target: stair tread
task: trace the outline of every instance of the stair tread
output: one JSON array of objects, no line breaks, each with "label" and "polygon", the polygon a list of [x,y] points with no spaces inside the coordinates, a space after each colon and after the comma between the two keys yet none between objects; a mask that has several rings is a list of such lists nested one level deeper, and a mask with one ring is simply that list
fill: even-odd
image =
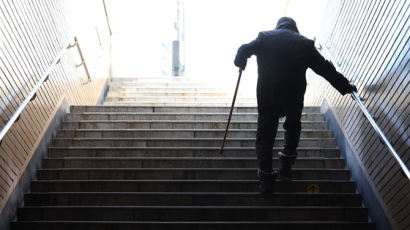
[{"label": "stair tread", "polygon": [[83,205],[79,206],[28,206],[20,207],[20,209],[45,209],[49,208],[61,209],[70,208],[68,209],[80,208],[84,209],[91,208],[103,208],[107,209],[111,208],[126,209],[161,209],[165,208],[170,209],[351,209],[358,210],[367,209],[362,207],[348,206],[349,207],[341,206],[248,206],[250,205],[244,206],[218,206],[214,205],[208,206],[190,206],[186,205],[178,206],[167,205],[153,206],[148,206],[146,205],[142,206],[138,205],[122,206],[115,206],[109,205],[105,206],[95,205],[97,206]]},{"label": "stair tread", "polygon": [[[253,179],[247,180],[207,180],[199,179],[193,180],[189,179],[183,180],[162,180],[156,179],[148,180],[144,179],[138,180],[72,180],[46,180],[42,179],[31,182],[31,191],[43,192],[46,191],[74,191],[78,192],[87,191],[108,191],[106,192],[123,191],[125,192],[130,191],[148,192],[159,191],[200,191],[204,192],[213,191],[244,191],[246,192],[251,191],[256,192],[259,180]],[[306,180],[280,181],[275,182],[275,192],[282,192],[296,191],[300,192],[308,192],[309,187],[314,184],[320,188],[320,192],[354,193],[356,184],[347,178],[343,180]]]},{"label": "stair tread", "polygon": [[321,193],[313,194],[305,192],[283,193],[275,192],[270,196],[263,196],[258,192],[35,192],[25,195],[24,199],[25,205],[62,205],[66,206],[91,205],[143,205],[172,205],[179,206],[194,205],[199,206],[208,205],[237,205],[241,206],[248,205],[262,206],[271,205],[286,205],[290,206],[295,205],[301,206],[305,205],[309,206],[318,205],[330,206],[334,205],[339,206],[343,205],[348,206],[361,207],[362,200],[360,194],[350,193]]},{"label": "stair tread", "polygon": [[[227,115],[230,113],[228,112],[95,112],[86,111],[82,112],[71,112],[72,115],[83,114],[87,115],[88,114],[94,114],[113,115],[122,114],[131,115],[135,114],[152,115]],[[233,115],[258,115],[258,113],[256,112],[234,112]],[[303,112],[302,115],[312,114],[323,115],[322,113],[318,112]]]},{"label": "stair tread", "polygon": [[[87,160],[85,159],[94,160],[112,160],[116,159],[121,160],[196,160],[200,161],[205,160],[213,160],[218,161],[216,160],[225,161],[234,161],[253,160],[257,160],[257,158],[255,157],[225,157],[221,156],[217,157],[92,157],[87,156],[83,157],[48,157],[43,159],[50,160],[57,160],[72,159]],[[315,157],[298,157],[298,160],[332,160],[344,160],[343,158],[339,158]],[[273,160],[278,160],[278,157],[273,157]]]},{"label": "stair tread", "polygon": [[[207,180],[216,178],[232,180],[241,179],[257,179],[256,168],[65,168],[43,169],[38,169],[37,177],[40,179],[58,179],[81,180],[109,180],[116,179],[127,180],[150,179],[165,179],[174,180],[190,179],[194,180],[199,179],[203,179]],[[320,179],[325,180],[346,180],[350,179],[350,172],[348,169],[338,168],[334,169],[322,168],[295,168],[294,173],[294,179],[312,180],[316,180]]]},{"label": "stair tread", "polygon": [[[187,108],[183,106],[152,106],[148,105],[142,106],[135,106],[129,105],[131,106],[115,105],[106,106],[102,105],[90,105],[82,106],[72,105],[71,108],[168,108]],[[190,108],[223,108],[230,109],[230,106],[190,106]],[[240,108],[238,109],[245,108],[250,108],[255,109],[258,107],[256,106],[235,106],[235,108]],[[318,106],[306,106],[303,108],[321,108]]]},{"label": "stair tread", "polygon": [[[116,104],[115,103],[108,105],[100,105],[78,106],[70,106],[71,110],[77,112],[81,111],[94,110],[128,110],[126,111],[133,110],[141,110],[154,112],[161,111],[171,111],[180,110],[187,111],[185,110],[192,111],[205,110],[209,111],[216,110],[220,110],[218,111],[224,110],[228,113],[230,109],[230,105],[199,105],[201,106],[195,105],[191,105],[188,107],[185,105],[151,105],[143,104],[137,105],[126,103],[128,104]],[[247,105],[239,104],[234,106],[234,112],[246,110],[244,111],[252,111],[257,112],[256,104],[252,105]],[[309,110],[311,111],[320,112],[320,107],[312,106],[306,106],[303,108],[305,112]]]},{"label": "stair tread", "polygon": [[[222,138],[201,138],[203,137],[195,138],[178,138],[180,137],[175,138],[171,137],[159,138],[152,137],[132,138],[124,138],[104,137],[99,138],[87,137],[76,137],[72,138],[60,137],[56,137],[55,140],[197,140],[201,141],[205,140],[206,141],[208,140],[213,141],[217,140],[218,141],[222,140]],[[252,138],[240,137],[238,138],[226,138],[226,141],[240,141],[238,140],[252,141],[256,140],[256,138]],[[301,137],[300,140],[335,140],[335,138],[315,138]],[[283,140],[286,138],[281,138],[279,137],[275,139],[278,140]]]},{"label": "stair tread", "polygon": [[[58,131],[95,131],[99,132],[104,131],[114,131],[118,132],[131,131],[135,132],[136,131],[153,131],[151,132],[160,131],[173,131],[198,132],[210,132],[208,131],[216,132],[214,131],[221,132],[225,132],[225,129],[182,129],[180,128],[176,129],[172,129],[168,128],[170,129],[61,129]],[[320,132],[324,131],[327,132],[331,132],[327,129],[303,129],[300,131],[305,132],[309,131],[312,132]],[[229,132],[242,132],[247,131],[252,132],[256,131],[256,129],[229,129]],[[278,132],[283,132],[286,130],[282,129],[278,129]]]},{"label": "stair tread", "polygon": [[[65,123],[104,123],[102,122],[111,123],[145,123],[149,122],[168,123],[199,123],[197,122],[206,123],[227,123],[227,121],[225,120],[77,120],[75,121],[65,121]],[[233,120],[229,123],[247,123],[256,124],[257,122],[258,121],[240,120]],[[301,121],[301,123],[316,123],[321,124],[328,123],[325,121],[309,121],[303,120],[305,121]],[[284,121],[279,121],[279,123],[284,123]]]},{"label": "stair tread", "polygon": [[366,229],[373,230],[375,229],[375,225],[366,221],[21,221],[17,222],[11,222],[11,226],[17,229],[28,227],[26,229],[48,229],[53,230],[57,228],[62,229],[84,229],[86,226],[94,229],[102,229],[107,230],[112,229],[129,230],[137,228],[151,229],[155,230],[164,229],[194,230],[203,229],[221,229],[225,230],[230,229],[238,230],[259,229],[267,229],[271,230],[272,228],[285,230],[292,229],[316,229],[320,230],[337,229],[363,230]]},{"label": "stair tread", "polygon": [[[179,171],[177,170],[186,171],[194,171],[192,170],[201,171],[251,171],[256,172],[257,168],[68,168],[50,169],[46,169],[42,168],[41,171],[50,170],[103,170],[143,170],[150,171],[148,170],[161,171]],[[349,171],[348,169],[344,169],[322,168],[296,168],[292,171]]]},{"label": "stair tread", "polygon": [[[185,99],[188,97],[181,95],[183,96],[110,96],[110,98],[161,98],[168,99],[172,98]],[[231,100],[231,95],[228,95],[224,96],[198,96],[193,97],[191,96],[187,98],[191,99],[209,99],[210,97]],[[240,96],[236,98],[244,98],[249,99],[256,100],[256,98],[251,96],[249,96],[237,95]]]},{"label": "stair tread", "polygon": [[109,223],[142,223],[165,224],[179,224],[184,223],[189,224],[193,223],[204,224],[211,224],[215,223],[222,224],[239,224],[252,223],[250,224],[257,223],[282,223],[286,224],[299,223],[306,223],[323,224],[334,223],[336,224],[341,223],[345,223],[349,224],[360,223],[373,224],[368,222],[362,221],[364,222],[358,221],[287,221],[233,221],[154,221],[156,222],[150,221],[50,221],[44,220],[46,221],[17,221],[22,223],[27,222],[27,223],[36,222],[52,222],[71,223],[69,222],[78,223],[102,223],[100,224]]},{"label": "stair tread", "polygon": [[[48,148],[51,149],[120,149],[118,150],[125,149],[170,149],[189,150],[218,150],[221,148],[219,147],[102,147],[74,146],[60,147],[52,146]],[[338,150],[337,146],[333,148],[321,147],[299,147],[296,149],[301,150],[332,150]],[[225,147],[224,150],[255,150],[255,147]],[[273,147],[273,149],[283,149],[283,147]]]},{"label": "stair tread", "polygon": [[[100,192],[32,192],[26,195],[46,195],[48,194],[53,195],[66,194],[71,195],[69,194],[78,195],[141,195],[139,196],[148,195],[173,195],[180,196],[178,195],[195,196],[256,196],[264,199],[269,197],[260,196],[262,195],[258,192],[134,192],[136,191],[130,192],[104,192],[98,191]],[[332,193],[328,192],[324,193],[323,192],[314,194],[314,193],[299,192],[285,193],[280,192],[276,192],[272,194],[271,198],[276,198],[279,196],[334,196],[338,195],[339,196],[343,196],[360,197],[360,195],[355,193]]]},{"label": "stair tread", "polygon": [[[105,183],[113,183],[136,182],[140,183],[149,182],[162,183],[160,182],[173,183],[203,183],[207,182],[218,183],[240,183],[259,182],[259,180],[239,180],[241,179],[235,180],[224,180],[220,179],[212,180],[206,180],[202,179],[192,180],[187,179],[185,180],[164,180],[160,179],[142,180],[67,180],[63,179],[59,180],[54,179],[46,180],[43,179],[33,180],[33,183],[62,183],[75,182],[84,183],[91,182],[96,183],[94,182]],[[328,182],[331,183],[350,183],[354,184],[355,182],[348,180],[293,180],[288,182],[284,181],[277,181],[276,183],[318,183]]]}]

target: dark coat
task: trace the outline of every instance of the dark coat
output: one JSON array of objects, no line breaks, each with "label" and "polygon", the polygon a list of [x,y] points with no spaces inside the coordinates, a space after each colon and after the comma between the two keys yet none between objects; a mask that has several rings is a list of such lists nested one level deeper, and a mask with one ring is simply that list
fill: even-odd
[{"label": "dark coat", "polygon": [[299,34],[295,22],[290,18],[281,18],[275,30],[260,32],[257,38],[248,44],[244,44],[239,48],[234,62],[237,67],[245,68],[248,58],[253,55],[257,55],[258,71],[258,91],[265,91],[263,92],[258,92],[258,105],[260,98],[260,93],[265,94],[274,89],[283,92],[278,94],[292,101],[293,100],[301,101],[303,107],[303,98],[306,88],[306,79],[305,75],[307,68],[311,68],[315,72],[323,77],[343,95],[353,91],[348,81],[342,74],[337,72],[334,66],[324,58],[317,50],[314,45],[314,41],[310,40]]}]

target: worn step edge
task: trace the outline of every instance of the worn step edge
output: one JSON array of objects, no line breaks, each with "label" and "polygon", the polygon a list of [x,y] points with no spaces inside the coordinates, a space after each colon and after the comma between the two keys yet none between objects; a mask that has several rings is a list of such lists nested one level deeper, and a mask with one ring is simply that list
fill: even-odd
[{"label": "worn step edge", "polygon": [[84,229],[88,227],[101,230],[110,230],[114,229],[121,230],[133,230],[137,228],[152,229],[152,230],[167,229],[190,230],[213,230],[217,229],[226,230],[250,230],[248,229],[270,230],[274,229],[278,230],[301,229],[330,230],[328,229],[339,230],[343,230],[347,229],[352,230],[374,230],[376,229],[374,224],[369,222],[337,221],[230,221],[223,221],[217,222],[213,221],[203,222],[157,222],[142,222],[130,221],[128,222],[120,221],[42,221],[12,221],[11,226],[12,230],[23,229],[30,229],[53,230],[57,229],[61,230]]},{"label": "worn step edge", "polygon": [[[227,123],[227,121],[225,120],[78,120],[74,121],[70,120],[68,121],[64,121],[64,123],[200,123]],[[236,123],[257,124],[257,121],[241,120],[235,120],[230,122],[232,125],[232,123]],[[310,121],[305,120],[301,121],[302,124],[306,123],[321,124],[327,124],[327,122],[325,121]],[[279,123],[282,124],[285,122],[281,120]]]},{"label": "worn step edge", "polygon": [[[55,171],[82,170],[99,170],[104,171],[108,170],[109,171],[116,170],[120,171],[127,170],[133,170],[138,171],[142,170],[149,171],[250,171],[256,175],[257,168],[72,168],[50,169],[45,169],[41,168],[43,169],[37,169],[40,171]],[[350,172],[350,170],[346,169],[339,169],[317,168],[313,169],[311,168],[294,168],[296,169],[292,169],[292,171],[324,171],[322,172],[331,171],[335,171]]]},{"label": "worn step edge", "polygon": [[[85,156],[87,157],[47,157],[42,160],[109,160],[158,160],[163,161],[167,160],[172,161],[182,161],[186,160],[199,161],[208,161],[206,160],[213,161],[254,161],[258,159],[255,157],[222,157],[224,156],[218,157],[91,157]],[[298,160],[307,161],[343,161],[345,158],[338,158],[316,157],[298,157],[297,161]],[[277,161],[279,157],[273,157],[272,160]]]},{"label": "worn step edge", "polygon": [[[293,214],[293,220],[305,221],[310,221],[314,220],[319,221],[323,220],[344,221],[363,221],[367,220],[367,208],[357,207],[329,206],[330,207],[310,206],[294,206],[290,207],[278,206],[27,206],[18,210],[18,219],[23,220],[42,220],[46,219],[51,220],[106,220],[108,219],[118,221],[124,220],[167,221],[204,221],[208,220],[219,221],[223,220],[228,221],[241,220],[256,221],[271,220],[282,220],[291,213]],[[253,213],[249,216],[249,212],[257,212],[259,214]],[[112,216],[107,218],[108,213]],[[74,213],[68,215],[67,212]],[[308,212],[308,215],[302,215]],[[274,213],[276,218],[272,217]]]},{"label": "worn step edge", "polygon": [[[199,100],[197,99],[206,100],[211,98],[214,99],[221,99],[232,100],[230,93],[223,93],[227,95],[225,96],[216,96],[212,97],[208,96],[197,96],[193,97],[179,96],[153,96],[155,95],[149,96],[112,96],[108,98],[115,99],[151,99],[151,98],[155,100],[158,99],[173,99],[192,100]],[[241,96],[243,97],[238,97],[244,99],[255,100],[256,102],[256,98],[255,97],[245,96]],[[108,92],[109,94],[112,92]]]},{"label": "worn step edge", "polygon": [[125,195],[146,196],[144,195],[163,196],[161,195],[168,196],[225,196],[229,197],[236,196],[253,196],[265,199],[273,198],[275,196],[310,196],[314,197],[321,196],[337,196],[350,197],[361,198],[360,194],[352,193],[317,193],[295,192],[285,192],[287,193],[279,192],[274,193],[270,196],[263,196],[258,192],[178,192],[164,192],[159,192],[32,192],[24,195],[26,196],[45,195],[115,195],[120,196]]},{"label": "worn step edge", "polygon": [[[116,132],[149,132],[225,132],[225,129],[61,129],[57,130],[60,132],[67,131],[88,132],[111,132],[115,131]],[[302,129],[301,132],[317,132],[317,133],[321,132],[330,133],[331,131],[327,129]],[[229,132],[256,132],[256,129],[229,129]],[[277,133],[278,132],[285,132],[285,130],[283,129],[278,129]]]},{"label": "worn step edge", "polygon": [[[48,180],[52,179],[57,180],[61,180],[65,179],[72,180],[111,180],[115,179],[126,180],[133,180],[148,179],[152,180],[163,179],[176,180],[189,179],[193,180],[204,179],[211,179],[218,178],[230,180],[253,179],[257,179],[256,168],[171,168],[61,168],[59,169],[39,169],[37,172],[37,178],[44,180]],[[294,179],[315,180],[350,180],[350,171],[346,169],[297,168],[293,170],[294,175]]]},{"label": "worn step edge", "polygon": [[[70,146],[68,147],[49,147],[49,149],[80,149],[101,150],[114,150],[112,149],[119,150],[213,150],[217,151],[221,149],[218,147],[84,147]],[[298,147],[297,150],[302,151],[307,150],[305,151],[314,150],[325,150],[336,151],[340,150],[337,147],[333,148],[311,147]],[[224,150],[228,150],[243,151],[255,150],[257,148],[253,147],[225,147]],[[284,148],[280,147],[273,147],[273,150],[281,150]]]},{"label": "worn step edge", "polygon": [[[144,138],[111,138],[113,137],[105,138],[106,137],[98,138],[79,137],[75,138],[64,138],[58,137],[54,139],[57,140],[81,140],[88,141],[86,140],[94,141],[92,140],[111,141],[120,141],[124,140],[139,141],[146,141],[144,140],[151,141],[159,140],[164,141],[189,141],[193,140],[198,141],[219,141],[223,138],[171,138],[173,137],[167,138],[155,138],[150,137]],[[331,140],[335,140],[335,138],[311,138],[303,137],[305,138],[300,138],[300,141],[312,141]],[[257,139],[255,138],[226,138],[226,141],[254,141]],[[285,138],[277,138],[274,140],[278,141],[285,140]]]},{"label": "worn step edge", "polygon": [[[181,110],[187,112],[187,110],[190,111],[204,112],[204,110],[210,111],[215,110],[225,110],[224,112],[228,113],[230,110],[230,106],[188,106],[190,107],[182,106],[163,106],[161,105],[155,106],[139,105],[141,106],[127,105],[128,106],[122,105],[106,105],[102,106],[94,105],[90,105],[88,106],[70,106],[70,111],[79,113],[82,112],[92,112],[88,110],[104,110],[104,111],[111,110],[121,110],[125,111],[130,112],[130,110],[140,110],[152,112],[166,111],[177,110]],[[239,111],[250,111],[257,112],[257,106],[246,106],[240,105],[234,107],[233,112],[237,113]],[[312,106],[306,106],[303,108],[303,112],[312,111],[315,113],[320,113],[320,107]]]},{"label": "worn step edge", "polygon": [[193,205],[198,206],[209,205],[224,206],[229,205],[233,206],[238,205],[242,206],[247,205],[252,205],[263,206],[275,204],[280,205],[286,204],[288,206],[292,205],[303,206],[340,206],[361,207],[362,200],[360,194],[350,193],[320,193],[314,194],[303,192],[297,192],[287,193],[277,192],[267,196],[263,196],[257,192],[35,192],[24,195],[24,200],[26,205],[35,206],[39,205],[66,206],[91,205],[99,204],[100,205],[148,205],[152,206],[159,205],[167,205],[180,206]]},{"label": "worn step edge", "polygon": [[[31,182],[31,192],[80,192],[87,191],[91,192],[100,191],[105,191],[109,192],[117,191],[121,192],[134,191],[145,192],[164,191],[182,191],[201,191],[205,192],[212,191],[241,191],[239,192],[249,191],[256,192],[260,180],[183,180],[56,180],[36,180]],[[314,183],[319,189],[314,192],[329,192],[350,193],[354,193],[357,184],[347,179],[345,180],[304,180],[282,181],[275,181],[275,192],[281,192],[295,191],[300,192],[313,192],[308,190]]]},{"label": "worn step edge", "polygon": [[[161,179],[155,180],[157,179],[149,180],[57,180],[53,179],[51,180],[46,180],[42,179],[40,180],[33,180],[32,183],[63,183],[78,182],[85,183],[89,182],[96,183],[149,183],[201,183],[205,182],[216,183],[259,183],[259,180],[244,180],[240,179],[236,180],[225,180],[221,179],[215,180],[206,179],[190,180],[165,180]],[[350,180],[295,180],[289,181],[278,181],[275,183],[344,183],[355,184],[355,182]]]},{"label": "worn step edge", "polygon": [[[127,115],[229,115],[229,111],[225,112],[93,112],[86,111],[82,112],[72,112],[68,114],[75,115]],[[234,112],[233,115],[258,115],[258,113],[256,112]],[[303,112],[302,115],[323,115],[324,117],[323,113],[317,112]]]},{"label": "worn step edge", "polygon": [[[63,138],[59,137],[54,139],[54,147],[75,147],[88,146],[113,147],[117,146],[119,147],[123,146],[130,147],[134,146],[147,147],[151,146],[153,147],[157,146],[158,147],[162,146],[167,147],[175,147],[179,146],[184,147],[192,146],[201,147],[213,147],[220,146],[222,140],[218,138],[207,139],[205,138]],[[314,145],[318,147],[331,148],[336,146],[336,141],[332,138],[315,138],[307,139],[301,138],[299,144],[300,147],[309,147],[305,145]],[[227,139],[225,142],[227,147],[246,147],[246,146],[250,147],[255,145],[255,138],[251,139],[241,139]],[[278,147],[282,145],[284,140],[282,137],[275,140],[275,147]],[[167,143],[168,145],[162,144]]]},{"label": "worn step edge", "polygon": [[[159,168],[166,167],[179,167],[208,168],[219,167],[228,165],[231,167],[245,167],[243,168],[254,167],[257,165],[257,158],[228,158],[224,159],[223,157],[213,158],[194,157],[190,158],[184,157],[180,158],[176,157],[146,157],[148,158],[140,157],[64,157],[60,158],[49,158],[43,159],[43,168],[69,168],[73,167],[77,168],[82,167],[91,168],[89,167],[97,168],[102,167],[104,168],[109,167],[118,168],[141,167],[141,168],[148,167],[152,168],[153,167]],[[306,167],[313,168],[345,168],[345,161],[341,158],[300,158],[292,168]],[[278,166],[278,158],[274,158],[272,161],[274,165]]]}]

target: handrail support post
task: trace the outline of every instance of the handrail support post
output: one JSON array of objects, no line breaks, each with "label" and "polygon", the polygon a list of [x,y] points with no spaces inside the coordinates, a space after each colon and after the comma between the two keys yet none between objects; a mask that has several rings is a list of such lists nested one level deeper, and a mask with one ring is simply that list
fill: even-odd
[{"label": "handrail support post", "polygon": [[81,64],[80,64],[75,67],[78,67],[82,65],[84,65],[84,69],[86,73],[88,81],[89,82],[91,82],[91,79],[89,71],[86,63],[83,56],[80,45],[76,36],[74,38],[75,43],[77,47],[77,49],[79,53],[81,61]]}]

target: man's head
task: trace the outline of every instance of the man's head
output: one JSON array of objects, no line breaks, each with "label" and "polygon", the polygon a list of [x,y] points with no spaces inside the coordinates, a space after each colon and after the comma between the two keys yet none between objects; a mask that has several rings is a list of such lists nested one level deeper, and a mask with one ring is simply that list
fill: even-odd
[{"label": "man's head", "polygon": [[279,19],[276,26],[276,29],[288,29],[293,31],[299,33],[298,29],[296,25],[296,23],[292,18],[288,17],[283,17]]}]

